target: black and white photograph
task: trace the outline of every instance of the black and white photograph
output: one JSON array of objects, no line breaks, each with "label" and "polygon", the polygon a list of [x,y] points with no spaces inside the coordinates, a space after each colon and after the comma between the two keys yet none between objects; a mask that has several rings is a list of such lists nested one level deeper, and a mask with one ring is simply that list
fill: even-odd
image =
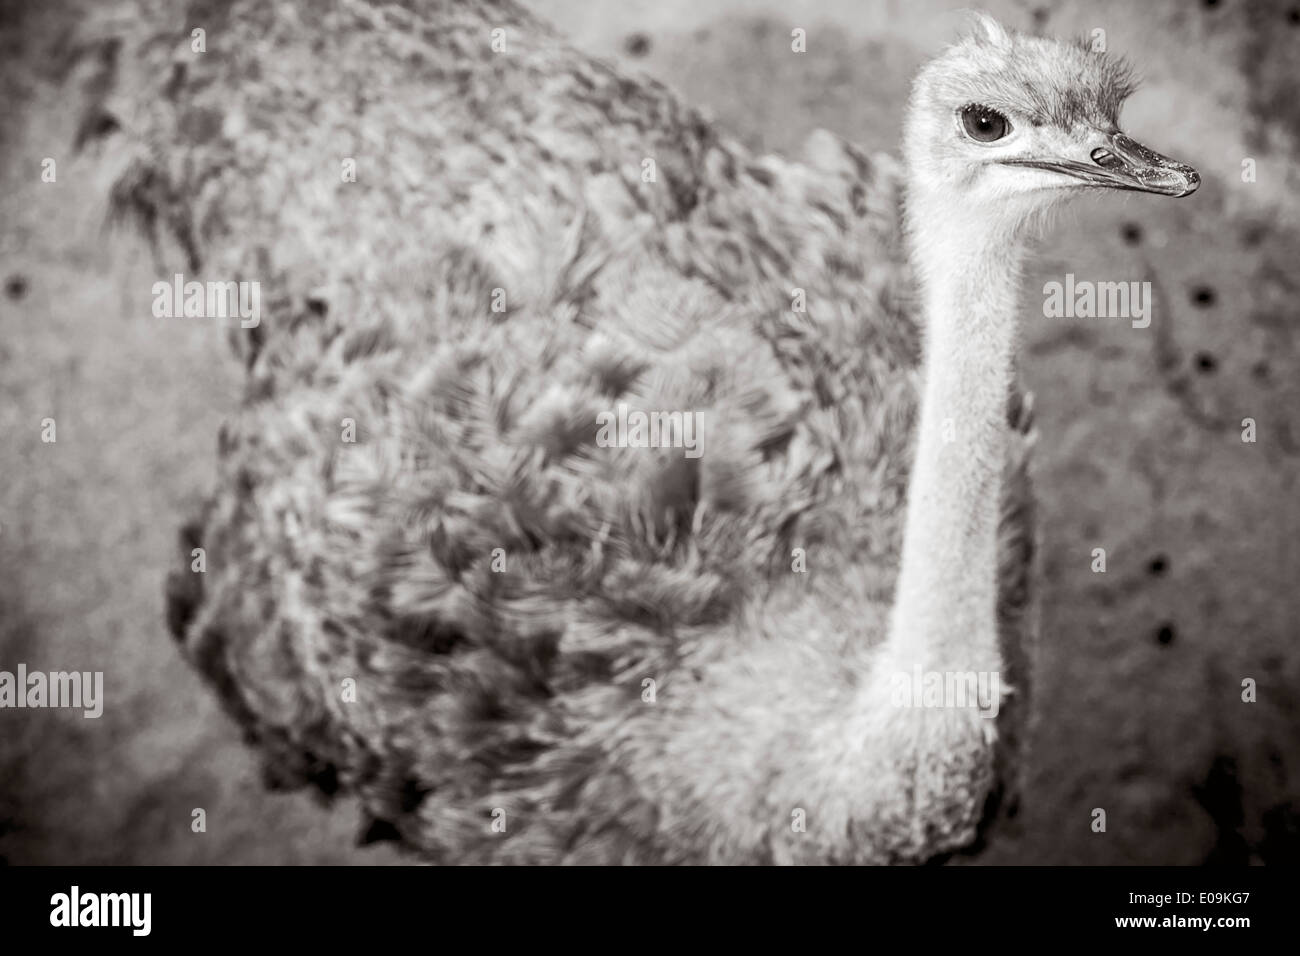
[{"label": "black and white photograph", "polygon": [[[824,865],[1160,869],[1085,910],[1116,937],[1164,922],[1242,940],[1253,914],[1227,874],[1300,862],[1300,4],[1289,0],[375,0],[3,0],[0,30],[0,863],[77,872],[31,921],[148,935],[142,899],[109,906],[116,867]],[[1204,867],[1230,867],[1209,894],[1181,893]]]}]

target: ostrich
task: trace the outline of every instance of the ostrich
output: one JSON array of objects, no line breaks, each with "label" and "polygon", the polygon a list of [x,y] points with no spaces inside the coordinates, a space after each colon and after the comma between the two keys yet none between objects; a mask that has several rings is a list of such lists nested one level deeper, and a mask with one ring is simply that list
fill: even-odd
[{"label": "ostrich", "polygon": [[[83,124],[114,141],[113,211],[139,220],[161,257],[201,275],[260,279],[267,311],[258,329],[231,332],[248,369],[243,407],[220,432],[217,489],[185,529],[168,587],[168,625],[264,759],[268,784],[357,794],[364,808],[362,840],[392,839],[437,862],[919,863],[969,847],[1015,794],[1034,638],[1030,404],[1014,386],[1018,269],[1049,208],[1097,187],[1184,197],[1200,184],[1196,172],[1135,143],[1116,124],[1130,84],[1124,65],[1082,46],[1010,33],[987,17],[919,71],[907,109],[901,166],[818,132],[799,161],[752,156],[664,89],[579,55],[513,3],[426,3],[415,10],[345,1],[321,15],[298,3],[220,7],[203,58],[174,52],[193,25],[154,9],[150,37],[105,66]],[[699,415],[701,450],[597,442],[598,422],[618,408]],[[910,677],[999,675],[993,706],[927,706],[898,691]]]}]

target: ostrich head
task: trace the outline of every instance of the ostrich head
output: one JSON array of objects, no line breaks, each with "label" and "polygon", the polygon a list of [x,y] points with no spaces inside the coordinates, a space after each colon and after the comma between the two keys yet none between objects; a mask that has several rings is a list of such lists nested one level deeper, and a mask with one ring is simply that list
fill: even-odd
[{"label": "ostrich head", "polygon": [[1134,88],[1128,65],[1084,45],[1010,33],[990,18],[979,15],[971,35],[950,47],[921,70],[913,89],[904,130],[903,151],[909,167],[910,193],[914,201],[939,200],[950,217],[963,209],[987,222],[1019,223],[1061,199],[1100,187],[1182,197],[1199,188],[1198,172],[1142,146],[1118,129],[1119,107]]}]

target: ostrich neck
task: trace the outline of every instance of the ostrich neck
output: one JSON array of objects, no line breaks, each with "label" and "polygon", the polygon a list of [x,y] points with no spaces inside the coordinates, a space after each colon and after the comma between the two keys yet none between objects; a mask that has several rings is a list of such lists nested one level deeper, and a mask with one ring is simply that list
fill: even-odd
[{"label": "ostrich neck", "polygon": [[[1017,290],[1024,245],[1014,225],[999,226],[944,206],[939,199],[909,196],[911,256],[922,290],[925,330],[924,379],[913,468],[910,478],[901,562],[888,645],[900,666],[940,671],[997,670],[997,539],[1007,435],[1006,411],[1017,331]],[[924,223],[940,224],[938,229],[925,229]]]}]

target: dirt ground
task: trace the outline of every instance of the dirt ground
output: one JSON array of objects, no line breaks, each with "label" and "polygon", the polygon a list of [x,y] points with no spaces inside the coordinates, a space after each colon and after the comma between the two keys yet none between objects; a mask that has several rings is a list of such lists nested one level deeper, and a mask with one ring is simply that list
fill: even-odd
[{"label": "dirt ground", "polygon": [[[1037,399],[1044,558],[1043,646],[1037,675],[1035,748],[1015,829],[971,859],[991,863],[1268,863],[1300,860],[1300,521],[1300,346],[1297,339],[1300,245],[1300,4],[1174,1],[1159,3],[987,3],[1010,26],[1060,35],[1105,29],[1110,49],[1132,55],[1146,80],[1124,112],[1132,135],[1200,169],[1205,185],[1187,201],[1107,197],[1064,217],[1026,275],[1024,374]],[[177,653],[164,627],[162,582],[176,525],[210,480],[217,428],[236,400],[239,371],[216,324],[156,323],[149,312],[153,265],[141,245],[102,231],[93,211],[105,187],[93,155],[72,156],[73,123],[42,60],[60,41],[61,18],[29,15],[0,4],[0,60],[5,67],[0,148],[0,667],[102,670],[111,704],[97,721],[64,711],[0,711],[0,858],[12,863],[391,863],[402,859],[386,844],[356,848],[357,808],[266,791],[234,728]],[[581,48],[666,81],[755,150],[791,152],[822,126],[874,150],[894,151],[911,71],[960,25],[944,3],[757,0],[533,0]],[[1150,280],[1156,305],[1149,329],[1112,319],[1045,319],[1036,313],[1043,282],[1069,274],[1102,281]],[[807,30],[808,53],[791,54],[791,29]],[[58,182],[41,182],[43,158],[57,158]],[[57,443],[40,440],[45,417],[57,420]],[[206,810],[207,833],[191,832],[193,809]],[[1106,832],[1093,832],[1094,809],[1106,810]],[[1242,441],[1244,418],[1254,419],[1257,441]],[[1242,701],[1244,679],[1255,681],[1257,702]],[[1106,572],[1093,571],[1095,548],[1106,549]],[[1254,160],[1255,180],[1243,181],[1243,160]]]}]

